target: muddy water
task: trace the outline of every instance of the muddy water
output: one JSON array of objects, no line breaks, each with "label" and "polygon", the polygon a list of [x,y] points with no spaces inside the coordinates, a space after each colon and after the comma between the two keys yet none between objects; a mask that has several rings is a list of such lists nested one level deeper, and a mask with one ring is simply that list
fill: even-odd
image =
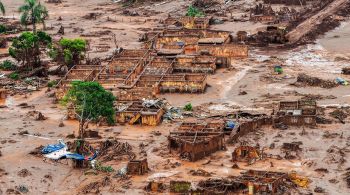
[{"label": "muddy water", "polygon": [[342,23],[342,25],[334,30],[326,34],[323,38],[318,41],[326,50],[332,53],[338,54],[342,54],[350,57],[350,45],[349,47],[350,39],[350,19],[346,22]]}]

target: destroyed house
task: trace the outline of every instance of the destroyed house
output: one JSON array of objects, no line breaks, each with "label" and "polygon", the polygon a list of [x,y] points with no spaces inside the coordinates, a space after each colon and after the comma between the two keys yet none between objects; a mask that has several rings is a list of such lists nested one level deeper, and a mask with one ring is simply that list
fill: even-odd
[{"label": "destroyed house", "polygon": [[269,194],[276,195],[285,193],[287,188],[285,183],[287,182],[288,177],[288,173],[275,172],[261,171],[249,170],[247,171],[240,174],[242,175],[235,177],[231,177],[227,179],[210,179],[203,181],[199,182],[198,187],[199,191],[205,194]]},{"label": "destroyed house", "polygon": [[194,131],[211,132],[223,132],[224,128],[224,122],[220,121],[212,121],[210,122],[183,122],[179,125],[178,130],[181,131]]},{"label": "destroyed house", "polygon": [[235,162],[247,162],[250,164],[251,164],[258,160],[263,158],[262,153],[258,148],[250,146],[243,145],[238,147],[237,147],[232,154],[232,161]]},{"label": "destroyed house", "polygon": [[128,165],[127,166],[128,174],[135,175],[143,175],[148,172],[148,166],[147,159],[143,159],[141,160],[133,160],[129,161]]},{"label": "destroyed house", "polygon": [[304,126],[302,125],[312,126],[316,125],[317,104],[315,101],[309,100],[300,100],[298,101],[284,101],[279,103],[279,106],[277,111],[273,119],[274,124],[282,123],[283,124],[287,125]]},{"label": "destroyed house", "polygon": [[189,29],[207,29],[209,27],[210,23],[210,18],[206,17],[192,17],[187,16],[180,18],[180,22],[182,25],[182,27]]},{"label": "destroyed house", "polygon": [[217,68],[216,63],[216,57],[203,55],[178,55],[175,60],[174,67],[173,67],[175,72],[190,73],[214,73]]},{"label": "destroyed house", "polygon": [[[90,81],[97,80],[103,87],[112,91],[114,95],[118,96],[118,100],[123,101],[133,101],[140,100],[143,98],[151,98],[160,93],[174,92],[187,93],[201,93],[205,91],[206,87],[206,75],[195,72],[183,73],[174,73],[175,59],[169,58],[159,57],[152,55],[152,51],[148,50],[123,50],[122,52],[114,56],[113,58],[106,67],[102,66],[97,67],[93,66],[76,66],[79,67],[84,67],[84,69],[78,68],[80,69],[75,68],[70,71],[62,82],[68,84],[75,78],[77,80]],[[201,64],[200,60],[205,58],[194,58],[194,63]],[[201,73],[206,71],[197,71]],[[208,64],[205,62],[204,60],[203,64]]]},{"label": "destroyed house", "polygon": [[256,5],[256,7],[250,11],[250,20],[256,22],[273,22],[277,19],[276,14],[272,8],[271,6],[261,4]]},{"label": "destroyed house", "polygon": [[182,123],[179,128],[175,131],[170,132],[170,134],[168,138],[169,142],[169,146],[170,152],[175,152],[179,154],[181,158],[187,159],[191,161],[196,161],[201,159],[219,150],[221,150],[224,146],[224,138],[223,127],[221,128],[218,124],[208,125],[202,125],[190,123]]},{"label": "destroyed house", "polygon": [[71,86],[72,81],[95,81],[96,76],[98,76],[101,72],[105,71],[105,66],[97,65],[76,65],[72,67],[60,81],[57,85],[59,88],[56,92],[55,94],[58,99],[61,99],[65,94]]},{"label": "destroyed house", "polygon": [[272,117],[262,116],[257,118],[241,121],[239,121],[237,127],[232,130],[229,138],[229,142],[236,141],[238,138],[243,136],[251,132],[253,132],[262,127],[267,125],[271,125],[272,123]]},{"label": "destroyed house", "polygon": [[164,112],[163,108],[153,107],[148,107],[144,105],[142,101],[136,101],[134,102],[121,102],[117,105],[116,116],[117,122],[120,123],[138,124],[152,126],[156,126],[160,124],[161,123]]},{"label": "destroyed house", "polygon": [[176,18],[169,16],[169,17],[162,21],[162,23],[166,26],[173,26],[180,27],[188,29],[206,29],[209,27],[211,18],[207,17],[192,17],[186,16],[178,18]]}]

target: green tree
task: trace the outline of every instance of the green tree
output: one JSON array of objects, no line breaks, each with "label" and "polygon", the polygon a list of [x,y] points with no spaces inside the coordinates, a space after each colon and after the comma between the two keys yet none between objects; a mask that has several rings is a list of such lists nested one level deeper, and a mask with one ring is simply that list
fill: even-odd
[{"label": "green tree", "polygon": [[69,103],[73,106],[74,111],[79,121],[79,137],[83,139],[83,136],[85,132],[85,128],[90,121],[97,122],[102,117],[106,118],[109,125],[115,124],[115,111],[113,105],[113,103],[116,99],[111,92],[105,90],[99,83],[95,82],[90,82],[74,81],[70,89],[62,100],[62,103],[66,105]]},{"label": "green tree", "polygon": [[34,34],[30,32],[24,32],[18,37],[13,39],[13,43],[9,49],[9,54],[14,58],[20,63],[22,64],[22,67],[28,67],[35,68],[40,66],[40,49],[36,49],[36,47],[46,48],[50,45],[52,40],[50,36],[44,32],[39,31],[35,34]]},{"label": "green tree", "polygon": [[192,17],[201,17],[205,16],[204,13],[197,8],[193,6],[189,6],[188,11],[187,9],[187,14],[185,15]]},{"label": "green tree", "polygon": [[86,41],[82,39],[76,38],[78,39],[71,39],[63,38],[54,46],[53,47],[50,52],[50,57],[54,59],[56,61],[60,63],[62,62],[70,68],[75,65],[80,63],[80,62],[84,57],[84,56],[86,49]]},{"label": "green tree", "polygon": [[185,105],[184,108],[185,111],[193,111],[193,107],[191,103],[189,103]]},{"label": "green tree", "polygon": [[36,0],[24,0],[25,4],[21,6],[20,6],[19,10],[22,14],[20,18],[21,23],[26,26],[28,25],[26,24],[32,24],[33,26],[33,33],[36,33],[36,24],[38,23],[42,23],[45,30],[45,18],[46,20],[48,16],[48,12],[45,6],[41,5],[41,3]]},{"label": "green tree", "polygon": [[2,2],[0,0],[0,11],[4,16],[5,14],[5,8]]}]

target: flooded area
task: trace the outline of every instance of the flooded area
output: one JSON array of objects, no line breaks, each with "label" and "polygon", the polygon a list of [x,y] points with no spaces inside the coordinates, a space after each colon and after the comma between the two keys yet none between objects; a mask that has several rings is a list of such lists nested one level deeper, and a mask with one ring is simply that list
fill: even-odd
[{"label": "flooded area", "polygon": [[[0,194],[209,194],[324,194],[337,195],[350,194],[350,65],[350,21],[344,19],[350,15],[350,2],[343,0],[292,1],[288,4],[281,0],[269,1],[180,0],[150,1],[71,0],[53,3],[49,1],[41,2],[50,14],[45,20],[46,28],[37,23],[37,28],[46,32],[51,37],[56,51],[45,47],[39,49],[40,66],[9,57],[9,48],[21,33],[32,30],[30,24],[26,30],[18,21],[22,13],[17,11],[23,0],[2,0],[7,12],[0,20],[7,27],[15,26],[15,30],[0,34],[0,41],[7,43],[0,52]],[[82,39],[86,45],[78,60],[71,64],[67,62],[72,48],[64,48],[59,41],[63,39]],[[94,109],[85,114],[86,102]],[[81,88],[74,88],[76,82]],[[57,52],[58,58],[51,57]]]}]

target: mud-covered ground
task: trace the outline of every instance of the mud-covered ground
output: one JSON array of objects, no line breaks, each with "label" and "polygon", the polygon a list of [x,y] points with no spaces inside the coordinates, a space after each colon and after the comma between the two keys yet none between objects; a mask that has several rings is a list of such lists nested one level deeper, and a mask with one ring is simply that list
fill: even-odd
[{"label": "mud-covered ground", "polygon": [[[168,153],[167,144],[167,136],[171,130],[175,129],[178,123],[164,123],[157,127],[126,126],[104,127],[89,126],[90,129],[98,129],[102,138],[114,137],[121,141],[125,141],[132,145],[135,153],[139,156],[143,156],[140,151],[140,144],[145,145],[150,171],[146,176],[133,176],[127,179],[121,179],[112,174],[85,175],[84,170],[74,169],[65,161],[57,164],[43,161],[42,158],[28,154],[38,146],[55,143],[57,139],[71,140],[65,136],[77,131],[77,122],[64,120],[65,109],[53,102],[52,94],[45,89],[26,96],[12,96],[0,103],[6,108],[0,108],[0,194],[7,194],[23,185],[29,189],[28,194],[80,194],[90,183],[102,181],[107,175],[112,180],[98,189],[104,194],[144,194],[144,188],[150,180],[163,175],[162,181],[166,184],[173,179],[192,181],[199,181],[208,177],[190,175],[190,170],[203,169],[210,173],[212,177],[222,177],[238,175],[240,171],[250,169],[288,172],[295,170],[300,175],[310,178],[312,182],[307,189],[299,189],[294,193],[299,194],[314,191],[315,187],[325,188],[325,194],[349,194],[350,190],[343,179],[344,170],[350,167],[349,159],[350,133],[349,119],[345,119],[345,124],[341,124],[338,120],[332,118],[333,123],[305,129],[289,127],[286,131],[268,128],[260,130],[240,139],[254,145],[259,144],[267,153],[283,155],[281,145],[285,142],[302,141],[302,149],[293,160],[266,159],[249,166],[245,163],[238,163],[239,169],[232,168],[231,153],[238,144],[228,145],[227,150],[218,152],[197,162],[188,162]],[[334,81],[338,76],[350,81],[350,76],[341,75],[341,68],[349,65],[350,54],[345,41],[349,39],[348,20],[342,26],[319,39],[316,44],[303,46],[290,50],[251,50],[248,59],[233,61],[231,69],[220,69],[208,78],[208,88],[205,94],[162,94],[173,106],[182,106],[190,101],[198,109],[221,113],[235,109],[254,109],[264,112],[272,111],[272,104],[282,100],[296,100],[309,94],[319,96],[319,105],[325,107],[332,105],[337,106],[350,106],[350,86],[340,86],[328,89],[318,87],[298,86],[292,85],[300,72]],[[149,16],[121,16],[120,6],[110,1],[86,0],[88,1],[70,0],[57,5],[44,3],[48,8],[50,15],[47,25],[50,33],[55,34],[62,24],[65,28],[65,37],[82,37],[90,40],[91,56],[104,57],[112,52],[114,47],[113,35],[115,33],[118,45],[127,48],[140,48],[139,36],[149,28],[156,27],[160,19],[164,18],[170,13],[183,14],[189,1],[168,1],[151,5],[146,5],[139,9],[127,8]],[[247,22],[228,22],[212,28],[217,29],[234,30],[240,28],[254,32],[260,25]],[[7,16],[19,17],[19,13],[15,11],[22,1],[18,0],[2,0],[8,9]],[[36,121],[26,115],[30,110],[38,110],[48,118],[43,121]],[[127,159],[108,163],[116,170],[126,166]],[[284,73],[280,75],[273,74],[273,65],[283,65]],[[89,13],[100,13],[96,19],[83,19]],[[18,107],[22,103],[26,103],[30,106],[26,108]],[[34,136],[20,135],[23,130]],[[242,91],[246,91],[247,95],[238,95]],[[328,171],[319,172],[319,168],[324,168]],[[242,10],[237,9],[237,14],[243,14]],[[58,127],[63,119],[64,127]],[[270,149],[271,143],[275,143],[274,149]],[[338,47],[343,47],[342,52],[337,51]],[[57,21],[60,16],[63,21]],[[247,8],[251,1],[247,1]]]}]

